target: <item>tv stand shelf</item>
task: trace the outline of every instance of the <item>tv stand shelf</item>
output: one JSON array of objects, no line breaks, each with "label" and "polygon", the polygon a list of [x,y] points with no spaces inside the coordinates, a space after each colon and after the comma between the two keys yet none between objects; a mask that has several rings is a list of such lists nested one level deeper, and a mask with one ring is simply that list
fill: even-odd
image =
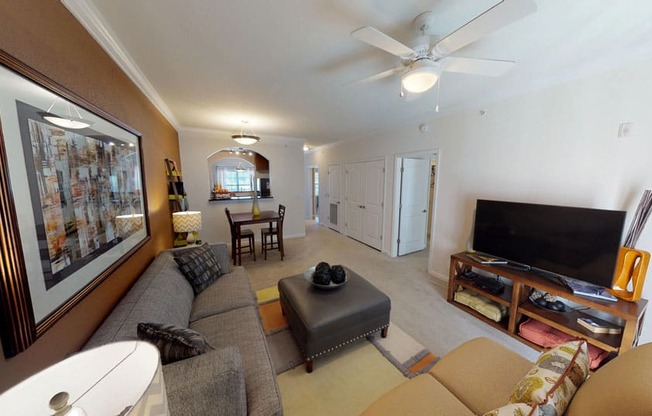
[{"label": "tv stand shelf", "polygon": [[[465,251],[451,255],[447,301],[499,330],[536,349],[543,349],[518,335],[520,323],[529,318],[536,320],[575,337],[584,338],[590,343],[604,350],[618,354],[628,350],[637,345],[648,301],[644,299],[634,302],[620,300],[613,302],[574,295],[569,289],[553,280],[530,271],[524,271],[498,265],[488,265],[480,263],[467,256]],[[531,288],[552,294],[585,307],[610,315],[622,321],[624,325],[621,334],[600,334],[592,332],[577,324],[577,317],[586,316],[582,311],[572,310],[563,313],[551,311],[535,305],[527,299]],[[470,308],[454,301],[454,294],[460,287],[482,295],[509,308],[509,313],[503,321],[497,323],[487,318]],[[495,295],[486,291],[460,276],[473,268],[490,273],[511,281],[511,286],[507,285],[504,293]]]}]

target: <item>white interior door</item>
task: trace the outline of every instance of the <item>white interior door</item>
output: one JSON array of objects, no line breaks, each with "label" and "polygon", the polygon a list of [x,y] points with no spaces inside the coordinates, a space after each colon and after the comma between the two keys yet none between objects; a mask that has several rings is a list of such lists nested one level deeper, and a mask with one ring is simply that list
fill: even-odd
[{"label": "white interior door", "polygon": [[341,212],[340,208],[341,204],[341,171],[342,173],[341,165],[328,165],[328,194],[326,195],[328,199],[327,214],[329,227],[338,231],[340,230]]},{"label": "white interior door", "polygon": [[425,249],[427,242],[427,235],[430,182],[430,160],[417,158],[402,158],[400,172],[400,188],[398,246],[397,254],[400,256]]}]

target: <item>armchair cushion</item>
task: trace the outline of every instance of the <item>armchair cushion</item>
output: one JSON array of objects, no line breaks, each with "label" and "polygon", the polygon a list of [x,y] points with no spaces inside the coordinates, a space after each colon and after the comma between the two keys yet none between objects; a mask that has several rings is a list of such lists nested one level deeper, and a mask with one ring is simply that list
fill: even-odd
[{"label": "armchair cushion", "polygon": [[474,414],[440,383],[428,374],[422,374],[399,385],[374,402],[363,412],[362,416],[424,415],[441,416],[470,416]]},{"label": "armchair cushion", "polygon": [[650,395],[652,388],[652,343],[647,343],[625,352],[606,364],[588,378],[573,398],[567,410],[566,416],[580,416],[587,415],[598,416],[619,415],[640,416],[652,414],[652,399]]},{"label": "armchair cushion", "polygon": [[532,362],[511,350],[487,338],[481,337],[464,343],[446,355],[430,370],[430,374],[441,383],[466,406],[475,414],[481,415],[486,412],[499,407],[505,405],[515,384],[525,375],[532,366]]}]

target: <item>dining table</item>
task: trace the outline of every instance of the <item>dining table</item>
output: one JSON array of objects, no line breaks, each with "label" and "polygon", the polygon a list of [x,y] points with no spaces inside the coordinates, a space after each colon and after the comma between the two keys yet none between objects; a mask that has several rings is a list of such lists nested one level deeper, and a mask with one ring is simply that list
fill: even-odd
[{"label": "dining table", "polygon": [[[232,213],[231,215],[235,229],[236,235],[236,242],[238,249],[232,251],[233,264],[236,265],[237,257],[236,253],[240,251],[242,242],[240,238],[241,234],[241,226],[246,225],[268,223],[271,229],[276,223],[277,228],[280,217],[277,211],[271,210],[264,210],[266,211],[261,211],[259,215],[255,215],[251,212],[244,212]],[[280,251],[282,256],[284,255],[283,240],[280,228],[279,230],[278,241]]]}]

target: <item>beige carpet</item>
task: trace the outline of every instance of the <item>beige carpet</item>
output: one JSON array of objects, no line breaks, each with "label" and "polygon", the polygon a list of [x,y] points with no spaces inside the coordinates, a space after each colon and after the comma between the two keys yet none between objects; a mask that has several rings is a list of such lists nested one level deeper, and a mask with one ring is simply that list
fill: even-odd
[{"label": "beige carpet", "polygon": [[313,373],[306,373],[304,366],[298,366],[277,376],[283,404],[284,416],[310,416],[358,415],[377,398],[394,387],[407,380],[371,343],[362,341],[357,343],[349,344],[336,353],[327,355],[316,361]]},{"label": "beige carpet", "polygon": [[446,283],[427,273],[428,255],[427,250],[396,258],[392,258],[313,221],[306,221],[306,237],[285,239],[285,259],[281,261],[278,251],[269,252],[266,262],[259,256],[256,262],[250,257],[243,257],[243,265],[246,269],[254,290],[264,289],[276,285],[280,278],[301,273],[321,261],[348,266],[364,277],[390,297],[392,302],[391,321],[429,350],[442,356],[464,342],[476,337],[485,336],[503,344],[531,360],[535,360],[539,353],[507,335],[489,326],[446,302]]},{"label": "beige carpet", "polygon": [[285,415],[358,415],[378,398],[396,386],[419,374],[427,372],[436,363],[436,357],[403,331],[395,323],[390,324],[387,337],[383,339],[379,333],[337,349],[330,353],[315,359],[313,373],[306,372],[303,358],[293,338],[286,319],[281,310],[277,287],[273,286],[256,292],[259,312],[262,321],[280,389]]},{"label": "beige carpet", "polygon": [[[271,287],[256,292],[258,303],[258,309],[263,325],[275,370],[277,375],[304,363],[304,359],[297,346],[289,328],[287,318],[282,314],[277,287]],[[367,337],[366,340],[374,345],[381,355],[399,370],[404,377],[411,378],[429,371],[437,361],[436,355],[426,349],[419,343],[403,331],[395,324],[391,322],[387,337],[381,337],[379,331]],[[333,354],[338,354],[342,351],[337,349]],[[315,365],[322,360],[317,358]]]},{"label": "beige carpet", "polygon": [[[266,261],[259,256],[256,262],[250,257],[243,257],[243,265],[246,269],[252,286],[255,291],[275,286],[280,278],[301,273],[321,261],[348,266],[388,295],[392,301],[391,322],[430,351],[442,356],[464,342],[479,336],[489,337],[534,361],[539,353],[446,302],[446,282],[428,274],[428,250],[396,258],[392,258],[356,241],[312,221],[306,221],[306,237],[285,240],[285,258],[282,262],[277,251],[270,252]],[[315,371],[309,375],[301,365],[277,376],[281,391],[285,415],[357,415],[379,396],[407,379],[370,342],[362,342],[347,346],[349,352],[328,355],[315,362]]]}]

